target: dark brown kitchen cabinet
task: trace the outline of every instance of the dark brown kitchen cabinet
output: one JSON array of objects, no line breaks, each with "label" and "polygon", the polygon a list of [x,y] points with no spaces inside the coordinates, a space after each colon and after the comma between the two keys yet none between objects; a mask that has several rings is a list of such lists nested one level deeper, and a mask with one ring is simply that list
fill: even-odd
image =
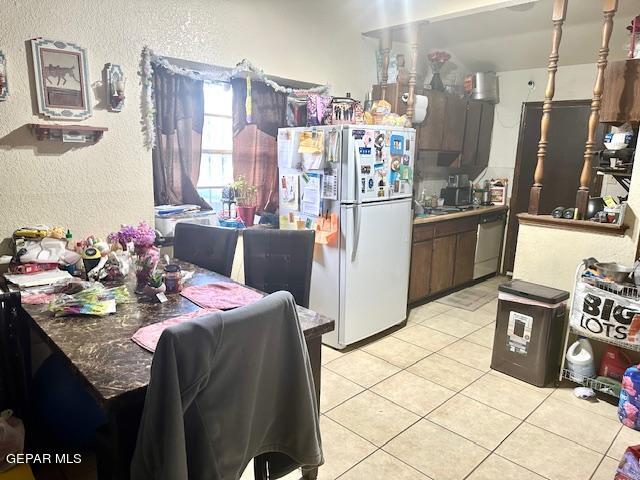
[{"label": "dark brown kitchen cabinet", "polygon": [[453,287],[453,267],[455,258],[456,242],[456,235],[443,237],[434,239],[432,255],[431,268],[430,293],[433,294]]},{"label": "dark brown kitchen cabinet", "polygon": [[444,151],[458,152],[462,151],[464,136],[464,130],[467,107],[467,101],[454,95],[446,95],[445,122],[441,150]]},{"label": "dark brown kitchen cabinet", "polygon": [[428,100],[427,116],[419,128],[418,137],[418,148],[424,150],[441,150],[445,125],[445,118],[447,102],[447,97],[446,93],[430,90],[426,92]]},{"label": "dark brown kitchen cabinet", "polygon": [[627,122],[640,122],[640,59],[630,59],[622,61],[609,62],[605,72],[600,115],[600,122],[618,125]]},{"label": "dark brown kitchen cabinet", "polygon": [[473,274],[476,248],[477,238],[477,233],[476,229],[471,231],[464,232],[456,235],[456,250],[453,285],[460,285],[468,282],[473,279]]},{"label": "dark brown kitchen cabinet", "polygon": [[488,165],[490,153],[494,118],[494,113],[495,105],[487,102],[482,102],[482,110],[478,140],[477,153],[475,165],[481,169],[483,169]]},{"label": "dark brown kitchen cabinet", "polygon": [[413,244],[411,258],[412,265],[410,274],[409,287],[409,303],[414,302],[428,296],[430,292],[431,264],[433,247],[433,240],[427,240],[418,242]]},{"label": "dark brown kitchen cabinet", "polygon": [[461,166],[474,165],[476,161],[479,135],[481,123],[482,109],[482,103],[475,101],[469,101],[467,104],[466,119],[462,153],[461,162]]},{"label": "dark brown kitchen cabinet", "polygon": [[451,220],[445,220],[423,224],[414,225],[408,299],[409,303],[415,303],[428,297],[464,284],[472,280],[474,267],[478,216],[473,215]]}]

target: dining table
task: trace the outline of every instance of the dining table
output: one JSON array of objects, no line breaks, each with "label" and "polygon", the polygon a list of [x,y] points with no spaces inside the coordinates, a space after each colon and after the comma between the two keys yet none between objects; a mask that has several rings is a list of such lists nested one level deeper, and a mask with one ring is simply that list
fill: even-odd
[{"label": "dining table", "polygon": [[[33,331],[43,339],[53,351],[62,355],[68,362],[68,366],[79,378],[105,412],[107,423],[97,431],[96,461],[98,480],[120,480],[129,478],[129,467],[135,444],[147,386],[149,382],[153,354],[132,341],[132,337],[141,327],[200,310],[199,306],[178,293],[167,294],[164,302],[135,293],[135,275],[129,275],[124,282],[129,292],[129,300],[117,305],[117,312],[104,316],[90,316],[84,315],[55,317],[44,305],[23,304],[23,309]],[[297,306],[298,319],[305,338],[311,365],[318,404],[320,399],[321,345],[322,335],[333,330],[335,326],[334,320],[304,307]],[[194,272],[185,282],[185,287],[223,282],[237,283],[220,274],[180,260],[171,260],[181,267],[182,272]],[[304,478],[317,478],[317,468],[305,472]]]}]

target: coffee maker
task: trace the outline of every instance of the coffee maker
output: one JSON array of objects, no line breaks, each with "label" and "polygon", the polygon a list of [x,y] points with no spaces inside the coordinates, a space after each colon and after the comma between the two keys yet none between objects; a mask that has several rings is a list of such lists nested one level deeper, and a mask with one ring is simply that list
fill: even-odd
[{"label": "coffee maker", "polygon": [[441,191],[441,198],[444,198],[444,206],[466,206],[472,204],[471,200],[472,190],[468,175],[464,174],[458,174],[449,176],[447,184]]}]

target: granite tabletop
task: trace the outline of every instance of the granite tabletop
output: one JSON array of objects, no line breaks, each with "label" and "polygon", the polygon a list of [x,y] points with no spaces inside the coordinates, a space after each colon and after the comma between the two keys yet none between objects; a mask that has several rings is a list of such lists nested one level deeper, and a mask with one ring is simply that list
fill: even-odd
[{"label": "granite tabletop", "polygon": [[[45,305],[23,305],[24,309],[32,320],[36,329],[51,346],[69,359],[73,366],[89,385],[97,399],[106,404],[129,392],[145,387],[148,383],[153,354],[134,343],[130,338],[141,327],[200,309],[199,307],[179,294],[167,294],[168,301],[161,304],[134,293],[135,278],[129,278],[126,284],[131,295],[128,302],[117,306],[117,312],[104,317],[80,316],[54,317],[47,311]],[[334,329],[335,321],[298,305],[298,316],[306,339],[317,337]],[[232,281],[231,279],[188,263],[179,261],[183,270],[194,270],[194,276],[186,282],[186,286]]]}]

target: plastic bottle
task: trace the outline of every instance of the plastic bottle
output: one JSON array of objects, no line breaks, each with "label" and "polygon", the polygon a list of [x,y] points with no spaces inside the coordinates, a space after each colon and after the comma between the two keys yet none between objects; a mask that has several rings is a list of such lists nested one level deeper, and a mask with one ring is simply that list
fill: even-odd
[{"label": "plastic bottle", "polygon": [[585,378],[594,378],[596,375],[593,349],[588,339],[584,338],[577,338],[579,339],[568,348],[566,356],[566,366],[571,375],[571,380],[580,382]]}]

